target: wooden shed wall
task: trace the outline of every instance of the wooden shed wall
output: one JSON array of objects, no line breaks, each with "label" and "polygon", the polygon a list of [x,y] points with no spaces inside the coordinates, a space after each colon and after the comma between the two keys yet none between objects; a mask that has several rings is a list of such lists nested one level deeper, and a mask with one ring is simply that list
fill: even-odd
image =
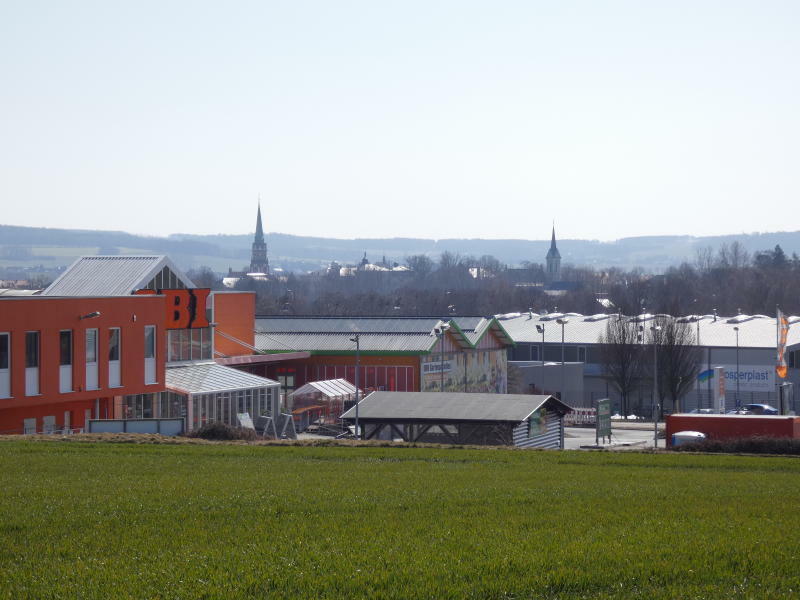
[{"label": "wooden shed wall", "polygon": [[546,423],[546,432],[532,437],[528,437],[529,425],[528,419],[522,422],[513,429],[513,440],[514,446],[526,448],[535,447],[549,449],[561,449],[561,445],[563,424],[563,419],[559,414],[554,411],[548,411]]}]

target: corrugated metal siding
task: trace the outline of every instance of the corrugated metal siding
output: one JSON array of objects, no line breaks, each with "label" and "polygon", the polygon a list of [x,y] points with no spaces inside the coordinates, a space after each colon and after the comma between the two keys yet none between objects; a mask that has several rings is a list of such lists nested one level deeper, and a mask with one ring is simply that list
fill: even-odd
[{"label": "corrugated metal siding", "polygon": [[527,419],[514,428],[513,433],[513,440],[514,446],[525,448],[535,447],[549,449],[561,449],[561,442],[563,422],[561,417],[552,410],[547,417],[547,431],[543,434],[532,437],[528,437],[528,433],[529,425]]}]

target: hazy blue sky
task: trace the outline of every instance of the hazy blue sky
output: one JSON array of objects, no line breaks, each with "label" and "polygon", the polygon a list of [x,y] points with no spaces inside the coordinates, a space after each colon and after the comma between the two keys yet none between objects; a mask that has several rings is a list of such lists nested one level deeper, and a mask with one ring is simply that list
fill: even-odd
[{"label": "hazy blue sky", "polygon": [[800,229],[796,209],[800,187],[800,1],[732,1],[423,1],[149,2],[0,0],[0,224],[116,229],[140,233],[243,233],[253,231],[257,195],[261,192],[266,231],[339,237],[426,237],[547,238],[554,219],[560,237],[607,239],[646,234],[713,234]]}]

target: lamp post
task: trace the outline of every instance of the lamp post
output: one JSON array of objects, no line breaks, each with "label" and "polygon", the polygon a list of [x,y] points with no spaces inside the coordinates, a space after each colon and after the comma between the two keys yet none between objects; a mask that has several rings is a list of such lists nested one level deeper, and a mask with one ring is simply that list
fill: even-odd
[{"label": "lamp post", "polygon": [[442,323],[434,328],[435,335],[439,338],[440,354],[440,392],[444,392],[444,337],[446,332],[451,326],[447,323],[442,322]]},{"label": "lamp post", "polygon": [[561,325],[562,331],[562,338],[561,383],[561,391],[559,400],[560,399],[563,403],[565,395],[565,325],[569,322],[569,318],[565,317],[559,318],[556,322]]},{"label": "lamp post", "polygon": [[537,333],[538,332],[542,335],[542,339],[540,347],[540,354],[539,358],[541,363],[541,372],[540,387],[543,394],[544,392],[544,352],[545,330],[545,324],[536,324]]},{"label": "lamp post", "polygon": [[740,405],[740,375],[739,352],[739,327],[735,325],[734,329],[736,336],[736,408],[738,409]]},{"label": "lamp post", "polygon": [[360,439],[359,422],[359,398],[360,376],[360,337],[359,333],[349,340],[356,344],[356,359],[355,382],[356,393],[355,406],[355,434],[357,439]]},{"label": "lamp post", "polygon": [[658,375],[657,352],[657,340],[656,338],[657,332],[661,330],[661,326],[653,326],[649,329],[651,330],[654,355],[653,372],[653,404],[652,408],[653,412],[654,428],[654,448],[657,448],[658,434],[658,421],[659,403],[657,402],[658,394]]}]

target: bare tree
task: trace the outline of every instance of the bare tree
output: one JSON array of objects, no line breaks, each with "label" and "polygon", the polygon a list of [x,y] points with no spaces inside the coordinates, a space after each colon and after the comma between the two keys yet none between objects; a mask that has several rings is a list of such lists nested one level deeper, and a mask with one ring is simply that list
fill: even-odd
[{"label": "bare tree", "polygon": [[623,416],[627,417],[629,407],[628,402],[629,397],[635,388],[642,373],[643,347],[640,341],[640,329],[637,323],[620,314],[613,315],[608,319],[605,333],[600,336],[599,340],[601,361],[608,380],[621,396]]},{"label": "bare tree", "polygon": [[[695,342],[694,328],[689,322],[671,317],[666,316],[656,318],[650,330],[649,343],[656,345],[658,394],[663,414],[664,399],[670,399],[673,412],[680,412],[680,401],[693,386],[700,369],[701,351]],[[654,375],[650,366],[650,377]]]}]

